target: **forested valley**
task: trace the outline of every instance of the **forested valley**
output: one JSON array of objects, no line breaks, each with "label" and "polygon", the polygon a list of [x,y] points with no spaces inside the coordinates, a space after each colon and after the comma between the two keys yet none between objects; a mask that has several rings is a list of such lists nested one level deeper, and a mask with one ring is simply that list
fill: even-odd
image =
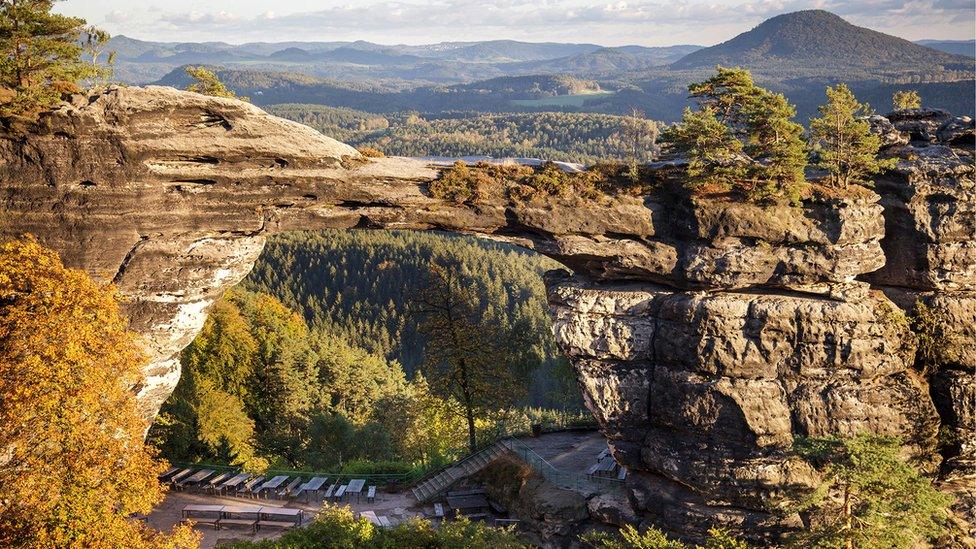
[{"label": "forested valley", "polygon": [[[584,163],[628,158],[631,153],[625,127],[635,117],[592,113],[556,112],[521,113],[489,113],[455,112],[432,115],[408,111],[384,115],[351,109],[309,104],[280,104],[267,107],[268,112],[310,126],[329,136],[352,145],[376,148],[389,155],[410,156],[466,156],[521,157]],[[638,150],[638,161],[645,162],[653,159],[654,148]],[[661,125],[640,116],[640,123],[655,129]]]},{"label": "forested valley", "polygon": [[503,391],[477,403],[476,438],[485,443],[505,433],[525,431],[534,423],[557,425],[589,424],[569,364],[556,352],[540,275],[559,265],[545,257],[508,245],[465,237],[431,233],[372,231],[326,231],[287,234],[272,238],[250,276],[222,300],[210,314],[203,331],[182,355],[183,377],[149,435],[167,458],[174,462],[203,461],[232,464],[255,470],[268,468],[412,474],[443,463],[469,450],[463,408],[448,389],[436,383],[443,372],[428,369],[450,345],[430,346],[437,334],[426,329],[418,298],[430,289],[432,272],[449,272],[474,305],[471,342],[484,350],[485,361],[509,361],[503,365],[485,363],[484,386],[497,386]]}]

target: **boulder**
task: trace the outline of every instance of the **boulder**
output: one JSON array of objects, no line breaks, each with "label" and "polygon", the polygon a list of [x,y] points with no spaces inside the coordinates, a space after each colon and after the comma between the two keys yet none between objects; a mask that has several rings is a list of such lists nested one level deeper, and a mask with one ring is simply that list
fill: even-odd
[{"label": "boulder", "polygon": [[908,134],[912,142],[924,143],[934,141],[939,127],[952,118],[952,114],[940,109],[921,108],[900,110],[884,115],[897,130]]}]

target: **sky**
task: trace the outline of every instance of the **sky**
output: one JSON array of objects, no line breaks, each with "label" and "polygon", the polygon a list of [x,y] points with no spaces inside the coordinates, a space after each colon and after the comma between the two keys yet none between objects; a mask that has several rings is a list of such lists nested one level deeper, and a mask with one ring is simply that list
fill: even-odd
[{"label": "sky", "polygon": [[971,39],[976,37],[976,3],[972,0],[684,0],[672,2],[657,0],[435,0],[427,2],[408,0],[64,0],[56,5],[59,12],[82,17],[113,34],[154,41],[223,41],[228,43],[302,41],[365,40],[385,44],[425,44],[446,41],[467,41],[497,39],[591,43],[610,46],[632,44],[655,46],[682,44],[713,45],[746,31],[774,15],[805,9],[827,9],[855,24],[910,39]]}]

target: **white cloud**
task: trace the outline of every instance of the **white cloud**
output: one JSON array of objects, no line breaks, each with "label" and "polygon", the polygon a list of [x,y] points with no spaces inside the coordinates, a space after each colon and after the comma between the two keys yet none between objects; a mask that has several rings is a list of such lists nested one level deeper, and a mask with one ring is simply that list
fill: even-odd
[{"label": "white cloud", "polygon": [[[414,0],[365,0],[304,12],[283,12],[290,2],[282,0],[272,12],[264,2],[261,10],[234,12],[225,10],[152,13],[144,8],[138,17],[131,17],[132,10],[110,12],[104,19],[115,33],[136,33],[154,39],[247,41],[366,39],[388,43],[403,41],[422,42],[500,38],[587,41],[609,44],[631,43],[664,44],[684,42],[717,43],[752,27],[770,16],[803,9],[827,9],[856,23],[879,30],[896,29],[910,38],[935,37],[971,37],[975,9],[972,0],[748,0],[737,2],[714,0],[536,0],[437,0],[419,3]],[[155,35],[164,30],[164,36]]]}]

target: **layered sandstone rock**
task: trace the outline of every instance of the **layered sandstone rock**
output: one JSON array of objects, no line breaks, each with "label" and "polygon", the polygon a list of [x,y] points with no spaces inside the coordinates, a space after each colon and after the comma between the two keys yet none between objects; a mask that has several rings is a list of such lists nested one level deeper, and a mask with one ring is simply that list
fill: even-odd
[{"label": "layered sandstone rock", "polygon": [[[974,289],[972,153],[965,153],[970,121],[948,118],[872,120],[902,164],[878,183],[879,196],[869,192],[855,198],[806,202],[801,208],[756,206],[712,197],[616,195],[590,201],[561,197],[518,202],[500,194],[468,204],[444,203],[427,192],[438,170],[414,159],[363,159],[352,149],[303,126],[273,117],[248,104],[157,87],[111,89],[82,96],[45,118],[31,134],[0,136],[2,237],[29,232],[60,252],[67,265],[85,269],[100,281],[116,283],[126,298],[132,328],[142,335],[152,359],[139,394],[151,414],[179,380],[178,353],[198,332],[213,301],[248,272],[270,233],[329,228],[437,229],[478,234],[513,242],[551,256],[575,271],[575,277],[549,279],[557,341],[574,362],[588,405],[613,443],[615,455],[631,469],[630,498],[638,517],[687,536],[715,524],[732,525],[759,539],[797,525],[796,519],[769,512],[786,490],[815,483],[814,472],[784,454],[796,436],[869,431],[896,434],[906,439],[908,451],[936,465],[935,436],[941,421],[961,437],[963,450],[949,457],[961,464],[972,455],[972,394]],[[913,343],[890,299],[907,307],[920,298],[947,313],[942,328],[953,360],[929,383],[912,369]]]},{"label": "layered sandstone rock", "polygon": [[959,508],[976,530],[976,363],[976,181],[974,163],[975,127],[970,117],[953,117],[942,111],[913,110],[890,114],[895,126],[911,144],[893,143],[883,153],[900,160],[897,168],[875,179],[885,212],[886,236],[881,243],[888,261],[883,268],[862,277],[881,289],[903,309],[914,315],[918,304],[926,306],[934,322],[922,337],[930,338],[938,353],[937,364],[919,364],[919,369],[930,369],[931,394],[944,425],[942,452],[946,458],[941,479],[959,498]]}]

